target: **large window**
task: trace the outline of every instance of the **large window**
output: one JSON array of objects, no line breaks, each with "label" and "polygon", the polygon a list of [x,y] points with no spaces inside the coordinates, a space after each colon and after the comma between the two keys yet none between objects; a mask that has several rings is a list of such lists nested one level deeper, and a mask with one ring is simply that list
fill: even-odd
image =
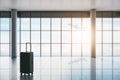
[{"label": "large window", "polygon": [[[80,18],[82,17],[76,18],[72,18],[68,17],[64,18],[56,17],[58,18],[50,18],[52,17],[43,18],[37,17],[39,18],[20,18],[19,20],[20,30],[17,31],[19,31],[20,41],[20,51],[25,51],[25,43],[27,42],[31,42],[32,44],[32,51],[34,52],[35,56],[90,56],[90,18]],[[88,51],[85,50],[88,49]],[[85,23],[87,22],[88,24]],[[18,54],[19,56],[19,53]]]},{"label": "large window", "polygon": [[[80,13],[81,16],[78,16],[78,14],[74,16],[67,14],[60,16],[55,17],[55,15],[49,16],[49,14],[39,14],[32,16],[33,15],[33,12],[26,12],[25,14],[21,12],[20,12],[17,19],[17,55],[21,54],[19,53],[25,51],[25,43],[27,42],[31,42],[32,44],[32,51],[34,52],[35,56],[82,56],[84,57],[91,56],[91,32],[91,23],[89,13],[88,15]],[[120,30],[120,19],[118,14],[117,18],[114,13],[115,12],[101,12],[98,14],[102,16],[100,16],[96,18],[96,56],[110,57],[113,56],[119,56],[120,48],[119,50],[120,42],[120,36],[119,38]],[[1,12],[0,15],[0,55],[3,56],[7,56],[11,54],[10,48],[11,44],[11,24],[10,13],[8,12]],[[35,12],[34,12],[35,15],[37,13]],[[59,14],[57,13],[56,13],[57,15]]]},{"label": "large window", "polygon": [[112,34],[112,26],[113,28],[112,23],[112,18],[97,18],[96,21],[96,55],[100,57],[101,56],[105,56],[103,57],[108,56],[106,57],[110,56],[108,57],[112,56],[112,47],[113,43],[112,38],[113,37]]},{"label": "large window", "polygon": [[102,56],[104,57],[119,56],[120,56],[119,49],[120,51],[119,43],[120,45],[120,35],[119,37],[120,33],[120,19],[119,17],[115,17],[114,18],[113,13],[108,13],[109,16],[105,17],[103,16],[107,15],[105,13],[101,13],[102,17],[100,18],[96,18],[96,55],[100,57]]},{"label": "large window", "polygon": [[[10,35],[11,31],[10,24],[10,16],[9,12],[3,12],[1,13],[0,14],[0,56],[10,56]],[[8,15],[6,16],[3,15]]]}]

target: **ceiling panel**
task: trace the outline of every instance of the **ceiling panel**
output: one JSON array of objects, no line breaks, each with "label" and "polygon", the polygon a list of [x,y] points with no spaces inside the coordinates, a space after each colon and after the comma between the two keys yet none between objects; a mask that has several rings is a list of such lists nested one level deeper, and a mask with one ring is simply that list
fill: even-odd
[{"label": "ceiling panel", "polygon": [[37,11],[87,11],[94,8],[98,11],[120,11],[120,0],[0,0],[0,8],[1,12],[3,10],[7,11],[5,10],[17,9],[19,11],[32,11],[30,10]]}]

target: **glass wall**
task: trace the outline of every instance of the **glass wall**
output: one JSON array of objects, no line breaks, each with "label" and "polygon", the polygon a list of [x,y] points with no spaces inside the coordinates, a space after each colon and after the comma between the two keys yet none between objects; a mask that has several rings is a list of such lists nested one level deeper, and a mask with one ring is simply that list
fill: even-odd
[{"label": "glass wall", "polygon": [[101,16],[101,18],[96,18],[96,55],[99,57],[103,56],[104,57],[118,56],[116,57],[120,56],[120,46],[119,48],[120,42],[120,36],[119,38],[120,32],[120,18],[118,17],[114,17],[113,13],[112,12],[108,14],[110,16],[104,17],[106,15],[105,13],[101,13],[102,18]]},{"label": "glass wall", "polygon": [[[29,12],[23,16],[22,12],[18,14],[17,23],[17,55],[19,55],[21,51],[22,52],[26,51],[25,48],[25,43],[27,42],[31,42],[32,44],[32,51],[34,52],[35,56],[85,56],[83,57],[89,56],[91,55],[90,51],[91,39],[91,34],[90,29],[91,27],[90,16],[87,16],[86,18],[85,14],[80,15],[82,16],[77,16],[77,15],[73,17],[72,15],[67,14],[67,13],[59,17],[60,16],[55,17],[53,14],[52,17],[48,14],[40,15],[39,13],[39,16],[35,15],[37,17],[33,17],[32,14],[32,12]],[[114,12],[103,12],[97,12],[96,25],[96,56],[100,57],[102,56],[104,57],[119,56],[120,49],[120,36],[119,38],[120,30],[120,18],[118,14],[115,15]],[[0,55],[3,56],[9,56],[11,53],[10,49],[11,33],[10,13],[11,12],[0,12]],[[59,14],[57,13],[56,13],[57,15]],[[99,17],[98,14],[98,13],[99,13]]]},{"label": "glass wall", "polygon": [[[21,52],[25,51],[25,43],[27,42],[31,42],[32,44],[32,51],[34,52],[35,56],[67,56],[65,57],[72,56],[82,56],[87,57],[85,56],[90,56],[90,39],[90,18],[84,18],[78,17],[80,18],[72,17],[74,18],[68,17],[46,17],[48,18],[40,17],[42,18],[39,17],[35,18],[19,18],[19,20],[18,21],[20,26],[19,26],[18,30],[20,41],[18,43],[20,51]],[[18,54],[19,56],[19,51]]]},{"label": "glass wall", "polygon": [[[0,56],[10,56],[10,35],[11,31],[10,26],[10,13],[8,12],[3,12],[1,13],[0,14]],[[8,16],[5,16],[6,15]],[[2,17],[1,18],[1,16],[2,16]]]}]

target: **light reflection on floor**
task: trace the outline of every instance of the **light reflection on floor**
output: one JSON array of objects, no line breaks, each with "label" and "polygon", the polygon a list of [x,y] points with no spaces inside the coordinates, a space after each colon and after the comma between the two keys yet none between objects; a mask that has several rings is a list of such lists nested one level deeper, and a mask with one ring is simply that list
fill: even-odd
[{"label": "light reflection on floor", "polygon": [[[96,80],[120,80],[120,61],[119,63],[120,57],[101,57],[97,57],[95,62],[95,59],[91,59],[88,57],[82,57],[84,58],[78,57],[34,57],[34,75],[32,76],[20,76],[19,69],[19,58],[15,59],[12,60],[10,57],[0,57],[0,80]],[[95,63],[96,61],[96,65]]]}]

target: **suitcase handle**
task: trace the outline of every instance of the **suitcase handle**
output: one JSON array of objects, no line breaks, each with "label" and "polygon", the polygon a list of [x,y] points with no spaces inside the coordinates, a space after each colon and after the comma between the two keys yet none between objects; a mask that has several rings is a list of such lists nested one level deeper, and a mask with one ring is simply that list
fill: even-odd
[{"label": "suitcase handle", "polygon": [[26,53],[27,51],[27,44],[30,44],[30,53],[31,51],[31,44],[32,43],[28,42],[26,44]]}]

